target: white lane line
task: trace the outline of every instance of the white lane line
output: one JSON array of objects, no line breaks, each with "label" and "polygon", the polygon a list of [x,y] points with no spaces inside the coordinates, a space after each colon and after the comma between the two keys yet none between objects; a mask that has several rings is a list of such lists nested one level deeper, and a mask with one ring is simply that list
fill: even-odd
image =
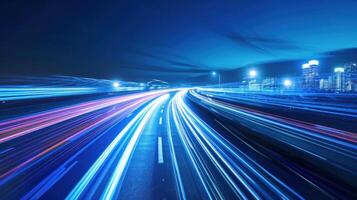
[{"label": "white lane line", "polygon": [[160,117],[159,122],[160,125],[162,125],[162,117]]},{"label": "white lane line", "polygon": [[164,163],[163,155],[162,142],[162,137],[158,137],[158,163],[160,164]]},{"label": "white lane line", "polygon": [[112,198],[114,194],[118,184],[123,177],[123,173],[125,173],[125,169],[129,161],[130,156],[143,129],[145,124],[148,122],[155,108],[156,109],[168,98],[168,94],[159,97],[148,105],[143,108],[120,132],[98,158],[86,173],[68,195],[65,200],[75,199],[79,199],[84,191],[90,183],[95,175],[97,175],[98,171],[102,169],[105,170],[102,166],[112,154],[119,146],[126,135],[130,134],[130,140],[121,156],[120,160],[115,167],[114,171],[107,185],[105,190],[102,195],[102,199],[108,199]]}]

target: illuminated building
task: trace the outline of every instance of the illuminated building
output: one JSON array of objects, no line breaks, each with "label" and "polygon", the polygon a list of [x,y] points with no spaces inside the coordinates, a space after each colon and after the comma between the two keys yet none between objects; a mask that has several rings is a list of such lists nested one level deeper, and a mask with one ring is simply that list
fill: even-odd
[{"label": "illuminated building", "polygon": [[357,91],[357,64],[355,63],[347,63],[344,67],[344,72],[345,90],[348,92],[352,92]]},{"label": "illuminated building", "polygon": [[320,90],[324,90],[327,91],[331,89],[331,84],[329,80],[330,79],[320,79],[319,84],[319,86]]},{"label": "illuminated building", "polygon": [[338,67],[334,69],[335,74],[334,79],[335,77],[335,91],[340,92],[345,90],[344,72],[344,68],[340,67]]},{"label": "illuminated building", "polygon": [[251,90],[255,91],[260,90],[261,85],[255,80],[251,80],[248,82],[248,86],[249,90]]},{"label": "illuminated building", "polygon": [[275,78],[271,77],[270,78],[266,78],[262,80],[261,87],[264,89],[275,89],[276,87],[276,82]]},{"label": "illuminated building", "polygon": [[307,63],[302,65],[302,72],[303,76],[302,85],[303,89],[308,90],[314,90],[318,89],[319,79],[318,81],[319,73],[319,61],[315,60],[311,60]]}]

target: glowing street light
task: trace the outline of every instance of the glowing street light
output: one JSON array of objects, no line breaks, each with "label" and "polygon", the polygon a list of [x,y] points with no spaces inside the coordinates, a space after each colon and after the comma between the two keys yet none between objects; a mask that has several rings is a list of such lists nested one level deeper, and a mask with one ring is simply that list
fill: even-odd
[{"label": "glowing street light", "polygon": [[215,77],[216,76],[218,75],[218,83],[220,89],[220,87],[221,78],[220,73],[219,75],[216,71],[212,71],[211,74],[211,75]]},{"label": "glowing street light", "polygon": [[112,84],[113,87],[116,88],[120,87],[120,83],[118,81],[114,81]]},{"label": "glowing street light", "polygon": [[285,87],[288,87],[292,86],[292,81],[288,79],[285,79],[283,83]]},{"label": "glowing street light", "polygon": [[257,74],[256,70],[250,70],[249,73],[250,78],[252,78],[256,77]]}]

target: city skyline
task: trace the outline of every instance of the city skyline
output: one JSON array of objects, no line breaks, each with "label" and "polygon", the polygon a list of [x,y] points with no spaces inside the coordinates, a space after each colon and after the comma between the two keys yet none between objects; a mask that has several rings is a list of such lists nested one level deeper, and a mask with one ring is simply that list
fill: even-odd
[{"label": "city skyline", "polygon": [[[295,77],[291,75],[287,76],[283,76],[275,73],[273,76],[265,76],[261,74],[261,72],[254,67],[248,67],[244,69],[243,76],[241,76],[234,81],[230,82],[224,82],[223,85],[231,85],[230,87],[247,87],[251,90],[260,91],[264,91],[264,89],[279,89],[291,91],[310,92],[357,92],[357,64],[354,62],[346,62],[343,64],[337,65],[332,70],[330,66],[320,66],[320,60],[312,59],[301,65],[299,73],[295,73]],[[213,71],[211,79],[219,75],[220,81],[226,77],[219,72]],[[206,85],[216,85],[214,80]],[[324,68],[330,69],[330,71],[322,70]]]}]

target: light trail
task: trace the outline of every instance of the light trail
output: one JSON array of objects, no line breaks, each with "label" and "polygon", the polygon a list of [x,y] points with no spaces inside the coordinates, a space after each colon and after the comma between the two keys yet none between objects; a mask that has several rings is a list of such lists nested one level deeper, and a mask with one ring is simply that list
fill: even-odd
[{"label": "light trail", "polygon": [[[112,199],[116,191],[119,190],[117,187],[121,179],[125,169],[127,166],[130,160],[130,158],[144,127],[148,122],[154,111],[158,108],[167,100],[169,95],[167,94],[160,97],[150,104],[143,110],[146,111],[142,113],[143,117],[139,123],[128,144],[125,149],[123,154],[116,166],[113,174],[111,177],[110,181],[109,181],[103,194],[102,195],[101,199],[109,200]],[[140,114],[139,112],[139,116],[142,117]]]},{"label": "light trail", "polygon": [[11,101],[15,100],[34,99],[44,98],[55,97],[63,96],[78,95],[89,94],[98,93],[101,91],[97,89],[99,88],[81,87],[36,87],[38,88],[31,87],[25,88],[27,87],[4,87],[0,88],[0,101]]},{"label": "light trail", "polygon": [[[12,148],[2,152],[5,154],[12,151],[16,151],[1,158],[0,162],[5,163],[11,163],[11,165],[0,166],[1,186],[7,185],[21,177],[20,175],[28,172],[40,164],[56,158],[57,153],[66,149],[73,152],[78,148],[82,151],[90,146],[85,146],[81,149],[82,144],[87,144],[91,143],[91,138],[96,140],[104,135],[104,130],[109,130],[116,124],[125,118],[142,105],[168,92],[166,91],[156,91],[108,98],[78,104],[18,117],[0,122],[1,124],[0,131],[2,131],[2,137],[10,135],[7,133],[13,133],[17,136],[11,139],[5,137],[4,143],[6,144],[17,138],[21,138],[30,133],[28,137],[34,139],[21,148]],[[43,194],[43,192],[37,191],[29,196]],[[50,187],[45,188],[41,185],[41,191],[47,191]],[[59,127],[52,133],[52,127]],[[41,173],[37,171],[34,176]],[[64,171],[60,171],[63,176]],[[52,177],[47,180],[52,180]]]},{"label": "light trail", "polygon": [[33,132],[37,130],[42,129],[61,122],[74,118],[87,113],[102,109],[107,107],[126,102],[141,98],[148,97],[156,97],[164,93],[161,92],[148,92],[146,93],[142,93],[109,98],[97,100],[89,102],[82,103],[75,105],[65,107],[39,113],[32,114],[27,116],[23,116],[9,120],[1,121],[0,124],[0,143],[2,143]]},{"label": "light trail", "polygon": [[[196,162],[196,159],[200,159],[200,153],[196,151],[201,147],[214,164],[219,173],[223,176],[232,189],[239,198],[247,199],[251,197],[258,199],[272,197],[265,194],[269,193],[265,188],[268,186],[270,193],[274,190],[276,194],[276,197],[289,198],[295,198],[304,199],[290,188],[284,184],[258,164],[252,161],[252,159],[247,155],[240,151],[222,137],[193,113],[183,101],[185,91],[182,91],[175,96],[174,101],[174,110],[176,121],[175,123],[180,133],[181,139],[185,145],[189,154],[198,156],[195,160],[192,155],[191,161],[196,163],[197,169],[195,170],[199,173],[212,174],[202,165],[205,161]],[[211,194],[209,198],[213,198],[212,194],[217,198],[224,198],[224,194],[220,190],[214,182],[209,182],[213,179],[202,179],[207,194]],[[187,129],[180,126],[188,126],[189,133],[187,133]],[[275,183],[270,181],[271,178],[276,179]],[[262,187],[256,182],[259,181],[264,187]],[[246,189],[244,190],[238,185],[242,185]],[[205,186],[206,185],[210,185],[210,187]],[[252,195],[249,197],[246,195]]]},{"label": "light trail", "polygon": [[180,171],[177,160],[175,149],[172,136],[171,121],[170,122],[172,111],[172,99],[169,103],[168,108],[166,115],[167,127],[167,133],[169,146],[169,150],[171,158],[172,168],[174,175],[175,181],[176,191],[178,198],[182,200],[187,200],[186,195],[182,180]]},{"label": "light trail", "polygon": [[[236,93],[229,90],[220,89],[218,90],[204,89],[200,89],[199,93],[212,96],[212,95],[216,98],[238,102],[250,105],[260,106],[264,105],[264,107],[273,106],[283,107],[315,112],[319,112],[325,114],[357,118],[357,106],[354,102],[344,103],[335,103],[333,99],[339,96],[334,97],[333,94],[322,94],[315,96],[325,100],[323,101],[316,101],[308,100],[304,95],[309,98],[308,94],[304,94],[300,93],[298,94],[284,95],[276,94],[274,95],[261,93],[255,94],[248,94]],[[357,98],[355,94],[351,94],[349,98]]]},{"label": "light trail", "polygon": [[[235,112],[240,112],[245,111],[243,112],[250,114],[249,116],[254,116],[263,117],[269,120],[269,119],[287,124],[301,128],[309,130],[344,140],[355,143],[357,143],[357,134],[350,132],[323,126],[305,122],[280,116],[257,110],[251,109],[241,106],[234,105],[221,101],[212,99],[198,94],[194,92],[192,94],[197,98],[203,101],[208,104],[212,105],[216,107]],[[329,138],[321,136],[316,136],[322,139],[332,141]],[[342,143],[348,146],[355,147],[347,143]],[[333,140],[337,143],[339,141]],[[261,119],[263,118],[258,118]]]},{"label": "light trail", "polygon": [[[323,126],[292,119],[253,109],[228,103],[222,100],[217,100],[213,94],[209,96],[200,95],[193,91],[190,92],[192,101],[218,115],[237,122],[242,126],[255,132],[254,135],[258,135],[273,141],[279,141],[281,146],[289,146],[296,150],[289,151],[297,151],[300,159],[305,160],[316,165],[323,165],[332,173],[337,170],[345,175],[338,176],[347,184],[352,184],[350,177],[355,177],[356,168],[353,164],[357,159],[357,155],[354,151],[357,149],[356,142],[356,133],[345,131]],[[326,188],[327,186],[318,181],[316,176],[313,178],[306,175],[306,173],[302,173],[301,169],[296,170],[296,168],[290,171],[300,171],[295,173],[313,185],[318,184]],[[329,193],[321,187],[316,187],[325,194]],[[324,179],[325,184],[333,184],[328,179]],[[315,169],[309,168],[310,173],[317,173]],[[338,189],[338,184],[334,186]],[[344,190],[344,188],[339,188],[339,190]]]},{"label": "light trail", "polygon": [[[115,172],[110,180],[102,197],[104,199],[108,199],[114,195],[115,189],[128,162],[130,156],[143,128],[145,124],[149,119],[154,110],[164,102],[169,96],[164,95],[147,106],[138,114],[128,124],[118,135],[105,150],[92,166],[78,183],[76,186],[67,197],[66,199],[78,199],[81,195],[89,183],[93,178],[106,160],[115,150],[122,140],[125,135],[129,134],[134,128],[135,132],[131,134],[130,138],[131,138],[120,159],[120,160],[115,168]],[[92,190],[96,190],[93,187]]]},{"label": "light trail", "polygon": [[[135,108],[142,104],[144,102],[148,100],[149,99],[143,99],[145,100],[140,100],[118,110],[114,110],[111,112],[101,116],[90,124],[80,127],[80,129],[76,129],[74,133],[70,133],[66,132],[71,136],[61,138],[55,142],[51,142],[55,144],[51,146],[50,146],[39,153],[28,159],[10,170],[0,175],[1,180],[0,185],[2,185],[4,181],[5,182],[12,177],[16,176],[20,172],[25,170],[32,165],[29,165],[30,163],[35,161],[35,160],[40,158],[60,147],[64,145],[69,141],[73,140],[75,138],[80,136],[87,131],[92,129],[96,127],[106,121],[120,114],[125,113],[131,109]],[[37,149],[41,149],[44,147],[39,147],[41,148],[37,148]]]},{"label": "light trail", "polygon": [[[71,199],[90,199],[149,198],[160,199],[164,198],[191,199],[304,199],[312,196],[317,199],[326,198],[352,198],[356,168],[353,164],[357,159],[356,149],[357,137],[355,132],[341,129],[296,118],[291,113],[302,110],[308,114],[324,114],[331,112],[331,116],[341,118],[351,117],[355,112],[354,107],[337,106],[332,103],[318,103],[308,98],[304,108],[304,101],[292,101],[271,97],[267,99],[258,94],[227,94],[215,91],[182,89],[172,89],[128,94],[119,96],[102,95],[59,104],[54,107],[52,102],[24,114],[10,114],[11,118],[4,117],[0,124],[0,183],[3,199],[32,199],[57,197]],[[285,115],[270,109],[290,106],[297,108],[286,111],[291,115]],[[76,94],[69,95],[76,99]]]},{"label": "light trail", "polygon": [[31,100],[36,99],[58,97],[69,96],[82,95],[95,94],[115,92],[130,91],[141,91],[145,88],[138,83],[121,81],[121,87],[112,87],[112,80],[105,80],[85,78],[74,77],[66,76],[54,76],[52,77],[18,77],[8,78],[0,81],[0,102],[25,100]]}]

